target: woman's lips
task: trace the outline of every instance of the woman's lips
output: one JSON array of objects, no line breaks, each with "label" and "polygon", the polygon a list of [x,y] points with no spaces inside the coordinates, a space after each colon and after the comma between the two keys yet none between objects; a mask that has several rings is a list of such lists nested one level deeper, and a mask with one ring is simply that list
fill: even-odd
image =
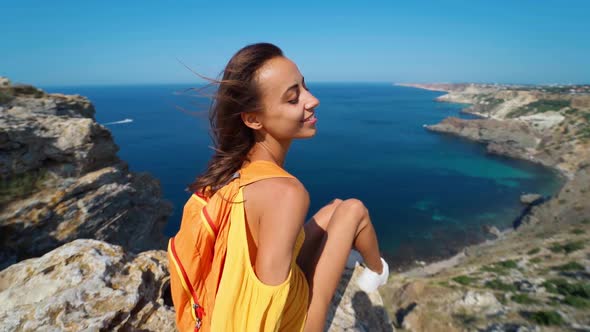
[{"label": "woman's lips", "polygon": [[312,113],[312,114],[303,120],[301,121],[304,122],[305,122],[311,119],[315,116],[315,113]]},{"label": "woman's lips", "polygon": [[315,124],[317,121],[317,117],[316,119],[315,115],[310,116],[308,119],[302,122],[307,123]]}]

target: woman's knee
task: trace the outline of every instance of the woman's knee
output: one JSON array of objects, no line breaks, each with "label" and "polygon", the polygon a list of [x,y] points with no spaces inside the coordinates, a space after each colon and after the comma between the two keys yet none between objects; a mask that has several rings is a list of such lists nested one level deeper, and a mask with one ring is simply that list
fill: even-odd
[{"label": "woman's knee", "polygon": [[364,204],[361,200],[355,198],[351,198],[343,201],[342,203],[345,207],[349,213],[353,213],[358,216],[362,216],[368,214],[368,211]]},{"label": "woman's knee", "polygon": [[354,198],[344,200],[339,206],[339,209],[342,209],[345,214],[352,217],[352,219],[360,222],[367,219],[366,216],[368,216],[368,210],[362,201],[358,199]]},{"label": "woman's knee", "polygon": [[334,199],[319,210],[313,217],[313,219],[318,226],[325,231],[327,228],[334,213],[341,203],[342,203],[342,199]]},{"label": "woman's knee", "polygon": [[321,221],[320,220],[321,227],[326,231],[329,225],[329,224],[332,219],[332,217],[343,201],[344,200],[338,199],[340,198],[335,198],[325,206],[322,210],[326,209],[324,210],[326,211],[321,211],[318,213],[318,217],[320,217]]},{"label": "woman's knee", "polygon": [[342,199],[336,198],[334,199],[329,203],[327,204],[330,206],[334,206],[334,208],[338,207],[343,201]]}]

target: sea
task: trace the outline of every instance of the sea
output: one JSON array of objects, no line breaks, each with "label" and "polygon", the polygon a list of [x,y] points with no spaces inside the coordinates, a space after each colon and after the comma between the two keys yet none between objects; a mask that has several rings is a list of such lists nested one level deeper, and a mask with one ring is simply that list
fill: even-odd
[{"label": "sea", "polygon": [[[475,117],[459,113],[467,105],[435,102],[435,98],[445,93],[380,83],[308,83],[310,90],[322,102],[317,109],[317,133],[313,138],[293,141],[284,167],[302,182],[310,193],[311,203],[308,218],[333,199],[358,198],[367,206],[378,237],[380,249],[393,270],[420,261],[431,261],[452,256],[466,246],[492,238],[485,228],[494,226],[501,230],[512,227],[525,210],[519,199],[523,193],[537,193],[547,197],[555,194],[565,181],[556,171],[528,162],[487,154],[483,145],[453,136],[427,131],[422,125],[437,123],[449,116],[471,119]],[[204,170],[212,153],[207,113],[210,102],[205,93],[194,91],[199,85],[126,85],[117,86],[45,87],[45,91],[84,95],[92,101],[96,109],[95,119],[110,130],[119,149],[118,156],[128,162],[131,171],[150,173],[160,181],[164,198],[173,203],[174,211],[165,229],[165,236],[173,236],[179,228],[183,205],[189,197],[186,187]]]}]

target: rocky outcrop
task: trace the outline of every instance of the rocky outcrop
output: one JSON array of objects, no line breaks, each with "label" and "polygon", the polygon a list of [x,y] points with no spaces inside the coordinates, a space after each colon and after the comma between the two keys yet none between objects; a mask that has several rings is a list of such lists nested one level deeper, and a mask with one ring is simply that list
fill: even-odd
[{"label": "rocky outcrop", "polygon": [[174,323],[175,313],[170,301],[169,288],[169,279],[166,252],[158,250],[146,251],[136,255],[125,252],[122,247],[91,239],[78,239],[62,246],[38,258],[28,259],[13,265],[0,272],[0,318],[2,331],[139,331],[175,331]]},{"label": "rocky outcrop", "polygon": [[6,103],[0,104],[2,115],[0,119],[0,124],[3,129],[0,139],[0,147],[2,154],[0,161],[0,177],[4,178],[26,174],[42,168],[60,177],[76,176],[112,164],[117,161],[115,153],[118,149],[114,143],[109,131],[94,121],[94,109],[88,100],[78,96],[48,95],[39,90],[32,88],[23,93],[21,89],[8,89],[4,88],[12,92],[12,99]]},{"label": "rocky outcrop", "polygon": [[7,79],[3,79],[0,88],[0,211],[0,269],[26,258],[39,256],[63,244],[78,238],[93,238],[120,245],[133,252],[165,248],[165,239],[161,231],[171,212],[171,204],[162,200],[158,181],[146,174],[128,172],[128,166],[115,155],[118,149],[109,131],[94,120],[94,107],[85,97],[48,94],[31,86],[11,85]]},{"label": "rocky outcrop", "polygon": [[521,203],[526,205],[530,205],[542,200],[543,197],[541,195],[537,194],[524,194],[526,195],[521,195],[520,200]]}]

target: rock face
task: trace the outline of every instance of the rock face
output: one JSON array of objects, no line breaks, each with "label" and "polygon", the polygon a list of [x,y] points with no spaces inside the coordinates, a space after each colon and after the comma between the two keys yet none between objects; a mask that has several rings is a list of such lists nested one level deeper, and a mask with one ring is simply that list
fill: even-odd
[{"label": "rock face", "polygon": [[26,258],[38,256],[77,238],[94,238],[121,245],[132,252],[165,248],[165,239],[161,232],[171,212],[171,204],[161,200],[159,181],[146,174],[129,173],[127,165],[115,156],[118,149],[109,131],[94,121],[94,107],[85,97],[49,94],[30,86],[13,86],[7,79],[3,79],[0,89],[0,176],[2,183],[0,190],[0,269]]},{"label": "rock face", "polygon": [[170,288],[166,252],[158,250],[146,251],[137,255],[125,253],[122,247],[95,240],[85,239],[78,239],[62,246],[38,258],[29,259],[13,265],[0,272],[0,319],[3,331],[139,331],[175,331],[174,322],[175,313],[166,290]]}]

